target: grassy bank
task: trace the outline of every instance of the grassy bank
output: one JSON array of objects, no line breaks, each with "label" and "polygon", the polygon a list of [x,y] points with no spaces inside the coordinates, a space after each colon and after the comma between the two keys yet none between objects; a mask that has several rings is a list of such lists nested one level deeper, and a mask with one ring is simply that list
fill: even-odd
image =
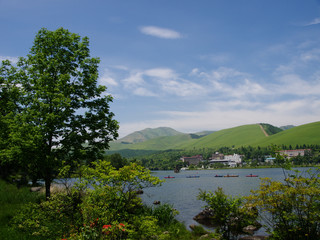
[{"label": "grassy bank", "polygon": [[43,196],[37,193],[30,192],[30,188],[24,187],[19,189],[15,186],[7,183],[1,180],[0,181],[0,239],[21,240],[40,239],[34,236],[28,236],[20,232],[14,231],[10,224],[10,220],[23,205],[29,202],[39,202]]}]

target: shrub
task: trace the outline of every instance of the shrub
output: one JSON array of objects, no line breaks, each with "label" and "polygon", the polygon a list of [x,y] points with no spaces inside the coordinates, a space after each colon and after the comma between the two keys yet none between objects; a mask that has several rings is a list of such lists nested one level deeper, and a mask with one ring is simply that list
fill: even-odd
[{"label": "shrub", "polygon": [[151,175],[149,171],[134,163],[116,170],[109,162],[103,161],[99,161],[86,169],[80,183],[75,184],[75,186],[67,191],[55,194],[48,201],[44,201],[39,204],[28,204],[14,217],[14,222],[18,229],[30,235],[36,235],[44,239],[86,239],[90,240],[107,239],[152,239],[156,237],[159,239],[171,239],[170,232],[163,234],[163,227],[167,227],[171,224],[177,222],[174,218],[175,211],[168,205],[163,205],[157,208],[151,210],[143,205],[140,198],[136,195],[136,190],[141,189],[147,186],[154,186],[162,183],[159,179]]},{"label": "shrub", "polygon": [[206,192],[201,190],[197,198],[204,201],[207,203],[207,208],[213,209],[213,215],[211,219],[213,224],[217,226],[217,231],[222,234],[224,239],[229,239],[234,236],[238,236],[239,234],[243,233],[243,228],[251,224],[254,224],[257,217],[256,211],[252,208],[244,204],[244,198],[238,197],[232,197],[228,196],[223,192],[222,188],[218,188],[213,194],[211,191]]},{"label": "shrub", "polygon": [[252,205],[258,208],[264,221],[266,229],[271,235],[271,239],[282,239],[286,240],[305,239],[320,239],[320,175],[312,174],[307,177],[299,176],[297,174],[287,177],[284,182],[273,181],[268,178],[263,179],[259,189],[251,192],[253,193],[248,198]]}]

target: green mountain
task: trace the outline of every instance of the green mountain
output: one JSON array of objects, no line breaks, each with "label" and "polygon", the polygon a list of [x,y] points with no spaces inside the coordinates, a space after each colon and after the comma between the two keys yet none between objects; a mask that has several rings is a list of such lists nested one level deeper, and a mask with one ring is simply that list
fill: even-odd
[{"label": "green mountain", "polygon": [[228,129],[221,130],[213,133],[200,139],[189,141],[181,147],[188,149],[197,148],[210,148],[229,147],[233,147],[237,148],[246,145],[250,145],[258,140],[262,140],[266,138],[266,137],[261,128],[259,124],[254,124],[250,125],[245,125],[232,128]]},{"label": "green mountain", "polygon": [[[140,151],[141,153],[145,151],[159,151],[171,149],[192,149],[230,147],[238,148],[242,146],[270,146],[271,144],[293,146],[307,144],[320,144],[320,121],[308,124],[294,127],[287,130],[283,130],[266,123],[246,125],[235,127],[214,132],[210,132],[190,134],[181,133],[169,128],[147,129],[128,135],[128,136],[110,144],[110,152],[120,151]],[[156,136],[161,133],[166,136]]]},{"label": "green mountain", "polygon": [[137,131],[128,135],[125,137],[118,140],[116,141],[119,142],[120,142],[128,144],[143,142],[147,141],[154,138],[166,136],[173,136],[183,134],[171,128],[167,127],[160,127],[158,128],[154,128],[156,129],[149,128],[139,131]]},{"label": "green mountain", "polygon": [[311,123],[298,126],[289,129],[284,131],[282,131],[267,138],[263,140],[258,140],[253,144],[251,145],[256,146],[268,146],[272,144],[279,145],[283,145],[281,144],[288,146],[290,145],[294,147],[297,145],[301,145],[306,144],[306,145],[315,144],[320,144],[320,122],[313,122],[315,123]]},{"label": "green mountain", "polygon": [[127,136],[116,141],[110,143],[110,148],[111,149],[107,150],[112,152],[126,149],[129,150],[145,150],[150,151],[172,149],[180,149],[183,144],[193,139],[199,139],[205,136],[214,132],[215,131],[204,131],[196,133],[192,133],[188,134],[179,132],[171,128],[163,127],[153,129],[149,128],[139,131],[138,131],[128,135]]}]

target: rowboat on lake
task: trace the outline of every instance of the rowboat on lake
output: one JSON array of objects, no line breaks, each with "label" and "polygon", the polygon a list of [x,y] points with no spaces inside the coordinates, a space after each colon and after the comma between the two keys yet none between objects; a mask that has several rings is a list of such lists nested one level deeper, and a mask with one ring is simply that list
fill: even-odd
[{"label": "rowboat on lake", "polygon": [[224,177],[239,177],[239,175],[232,175],[226,174],[228,175],[224,175]]},{"label": "rowboat on lake", "polygon": [[246,175],[246,177],[258,177],[258,175],[248,174],[250,175]]},{"label": "rowboat on lake", "polygon": [[189,175],[191,176],[186,176],[186,178],[200,178],[200,176],[196,175]]}]

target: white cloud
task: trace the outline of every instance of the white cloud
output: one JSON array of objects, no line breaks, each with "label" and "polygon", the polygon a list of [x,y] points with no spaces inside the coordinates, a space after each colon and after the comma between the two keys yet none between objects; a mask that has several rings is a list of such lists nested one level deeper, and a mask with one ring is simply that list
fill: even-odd
[{"label": "white cloud", "polygon": [[165,79],[176,78],[177,76],[173,70],[168,68],[153,68],[155,69],[150,69],[145,71],[144,74],[151,77],[163,78]]},{"label": "white cloud", "polygon": [[168,81],[164,81],[160,82],[162,90],[167,93],[169,93],[175,95],[184,97],[188,96],[192,97],[201,95],[202,93],[203,95],[206,90],[207,89],[198,84],[191,82],[192,81],[182,80],[177,81],[175,80],[172,80]]},{"label": "white cloud", "polygon": [[306,24],[305,25],[305,26],[316,25],[320,23],[320,18],[316,18],[314,19],[310,22]]},{"label": "white cloud", "polygon": [[315,61],[319,61],[320,57],[320,49],[313,49],[309,51],[307,51],[302,53],[300,57],[301,61],[306,62]]},{"label": "white cloud", "polygon": [[130,87],[134,86],[141,85],[144,83],[143,77],[143,73],[138,71],[138,72],[131,73],[129,77],[122,80],[124,82],[125,86],[126,87]]},{"label": "white cloud", "polygon": [[143,26],[145,27],[141,27],[140,30],[143,34],[150,35],[156,37],[167,39],[175,39],[182,38],[182,35],[178,32],[170,29],[157,27],[155,26]]},{"label": "white cloud", "polygon": [[133,93],[136,95],[141,96],[145,96],[149,97],[152,96],[156,96],[156,94],[151,91],[147,89],[142,87],[139,87],[135,89],[134,88]]},{"label": "white cloud", "polygon": [[194,75],[198,75],[199,73],[199,69],[198,68],[194,68],[194,70],[193,68],[189,75],[193,76]]},{"label": "white cloud", "polygon": [[249,75],[231,68],[223,67],[219,67],[219,68],[211,72],[211,74],[207,75],[210,79],[216,81],[220,81],[224,79],[228,79],[226,80],[232,79],[236,77],[243,77]]},{"label": "white cloud", "polygon": [[250,94],[251,95],[263,95],[267,93],[267,90],[259,84],[255,82],[248,80],[250,79],[245,79],[243,83],[239,85],[238,90],[237,88],[233,95],[236,96],[241,96]]},{"label": "white cloud", "polygon": [[320,78],[315,81],[306,81],[302,79],[299,75],[295,74],[286,74],[288,75],[284,75],[278,80],[280,81],[274,88],[274,92],[276,92],[280,94],[288,94],[298,96],[305,96],[314,95],[319,96],[320,94]]},{"label": "white cloud", "polygon": [[118,86],[118,84],[115,79],[112,78],[108,76],[102,76],[99,80],[99,81],[101,85],[112,86]]}]

